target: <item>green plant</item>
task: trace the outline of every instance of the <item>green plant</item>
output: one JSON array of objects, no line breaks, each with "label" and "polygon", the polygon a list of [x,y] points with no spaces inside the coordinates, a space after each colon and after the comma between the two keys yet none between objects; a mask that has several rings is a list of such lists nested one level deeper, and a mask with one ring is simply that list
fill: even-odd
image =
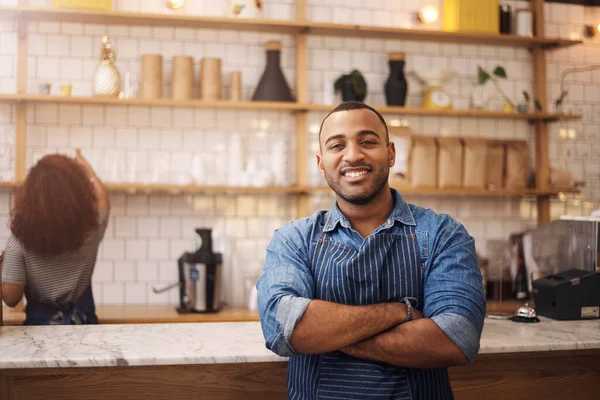
[{"label": "green plant", "polygon": [[[535,99],[534,102],[535,109],[539,112],[543,111],[542,110],[542,107],[540,102],[538,101],[540,100]],[[522,93],[526,103],[529,104],[530,102],[530,96],[528,92],[527,91],[523,91]]]},{"label": "green plant", "polygon": [[498,66],[494,69],[493,74],[491,74],[480,66],[478,66],[478,84],[483,85],[489,81],[491,81],[507,103],[514,109],[516,108],[515,105],[508,97],[500,87],[498,82],[498,78],[503,79],[507,78],[506,72],[504,68],[500,66]]},{"label": "green plant", "polygon": [[345,81],[350,81],[352,84],[353,92],[358,101],[362,101],[366,96],[367,86],[366,81],[360,71],[355,69],[348,74],[344,74],[339,77],[334,83],[334,89],[336,93],[341,90],[343,85]]},{"label": "green plant", "polygon": [[[506,79],[507,75],[505,69],[500,66],[496,66],[492,74],[491,74],[480,66],[478,66],[478,84],[483,85],[489,81],[491,81],[507,103],[514,109],[512,110],[518,109],[515,105],[508,97],[500,87],[497,79]],[[527,91],[523,91],[522,94],[524,98],[526,103],[529,105],[531,97]],[[538,112],[542,112],[542,107],[540,102],[535,98],[534,103],[535,107]]]}]

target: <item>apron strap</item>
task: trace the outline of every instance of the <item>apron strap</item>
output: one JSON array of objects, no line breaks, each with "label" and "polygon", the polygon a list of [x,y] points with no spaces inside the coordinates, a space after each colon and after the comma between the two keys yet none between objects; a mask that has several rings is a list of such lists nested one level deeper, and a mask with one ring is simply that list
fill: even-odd
[{"label": "apron strap", "polygon": [[97,324],[98,320],[95,311],[95,306],[91,287],[91,283],[77,300],[58,305],[50,305],[36,302],[28,303],[26,310],[26,319],[23,325],[68,325]]}]

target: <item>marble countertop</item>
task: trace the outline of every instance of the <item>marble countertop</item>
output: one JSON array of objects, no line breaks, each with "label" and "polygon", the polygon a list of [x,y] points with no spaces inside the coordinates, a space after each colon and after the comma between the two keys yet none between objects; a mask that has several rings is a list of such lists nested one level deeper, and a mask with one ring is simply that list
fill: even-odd
[{"label": "marble countertop", "polygon": [[[0,369],[25,368],[127,366],[199,364],[264,362],[283,362],[287,359],[275,355],[265,348],[259,322],[239,322],[235,323],[212,323],[125,325],[6,327],[0,328]],[[487,319],[482,337],[480,354],[585,349],[600,349],[600,320],[582,321],[556,321],[545,319],[535,324],[516,323],[511,321]]]}]

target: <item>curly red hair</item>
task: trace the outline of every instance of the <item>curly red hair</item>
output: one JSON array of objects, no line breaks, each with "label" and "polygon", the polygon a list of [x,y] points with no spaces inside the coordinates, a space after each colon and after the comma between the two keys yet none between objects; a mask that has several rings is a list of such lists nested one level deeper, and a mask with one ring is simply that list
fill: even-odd
[{"label": "curly red hair", "polygon": [[75,160],[63,155],[53,154],[44,157],[30,170],[22,187],[18,190],[11,218],[11,230],[13,234],[23,245],[27,249],[41,255],[54,255],[76,250],[82,245],[87,235],[95,230],[99,226],[98,213],[92,184]]}]

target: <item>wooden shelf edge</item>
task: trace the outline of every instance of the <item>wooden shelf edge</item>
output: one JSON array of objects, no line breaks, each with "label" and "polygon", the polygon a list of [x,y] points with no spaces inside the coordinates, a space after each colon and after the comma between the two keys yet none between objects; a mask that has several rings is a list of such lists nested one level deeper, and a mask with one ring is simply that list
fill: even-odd
[{"label": "wooden shelf edge", "polygon": [[[286,187],[278,186],[256,187],[215,186],[193,185],[161,184],[110,183],[106,183],[107,190],[114,192],[137,193],[177,193],[190,194],[199,193],[272,194],[304,194],[333,193],[329,187],[299,186],[292,186]],[[472,188],[425,188],[399,187],[391,185],[402,194],[409,195],[463,196],[517,197],[522,196],[556,196],[560,193],[577,193],[570,191],[529,189],[517,190],[491,190]],[[0,188],[15,189],[20,185],[16,182],[0,182]]]},{"label": "wooden shelf edge", "polygon": [[[479,196],[502,197],[546,196],[557,196],[561,193],[578,193],[571,191],[564,191],[548,189],[548,190],[533,189],[511,190],[492,190],[473,188],[420,188],[396,186],[390,185],[404,195],[424,195],[447,196]],[[303,190],[307,193],[333,193],[329,187],[304,187]]]},{"label": "wooden shelf edge", "polygon": [[216,193],[237,193],[270,194],[274,193],[281,194],[293,194],[301,192],[301,188],[294,186],[287,187],[283,186],[250,187],[242,186],[238,187],[234,186],[214,185],[216,186],[198,185],[157,184],[141,184],[119,183],[106,183],[106,186],[109,191],[136,193],[190,193],[188,194],[209,192]]},{"label": "wooden shelf edge", "polygon": [[0,189],[14,189],[18,188],[20,184],[16,182],[0,182]]},{"label": "wooden shelf edge", "polygon": [[[330,112],[337,105],[299,103],[295,102],[242,101],[238,102],[224,100],[218,101],[208,101],[195,99],[185,100],[174,100],[166,98],[158,99],[147,99],[135,98],[125,99],[96,97],[40,95],[30,94],[0,94],[0,101],[54,104],[99,105],[131,106],[144,107],[175,107],[253,110],[295,111],[299,112],[312,111]],[[581,120],[581,115],[546,113],[509,113],[498,111],[459,110],[431,110],[416,108],[404,107],[374,106],[381,114],[395,114],[402,115],[470,118],[509,119],[536,121],[552,122],[562,120]]]},{"label": "wooden shelf edge", "polygon": [[[548,113],[515,113],[517,112],[510,113],[499,111],[460,110],[432,110],[417,108],[389,106],[381,106],[371,105],[382,114],[392,114],[422,116],[455,117],[481,118],[516,119],[534,121],[547,121],[570,120],[576,120],[581,119],[581,115]],[[318,111],[329,112],[337,105],[313,104],[307,104],[308,111]]]},{"label": "wooden shelf edge", "polygon": [[538,47],[547,50],[581,44],[582,40],[574,40],[558,38],[533,38],[514,35],[485,34],[385,27],[372,25],[366,26],[347,24],[339,24],[292,20],[244,19],[174,14],[145,13],[114,11],[72,10],[68,9],[3,6],[0,11],[3,18],[22,18],[28,20],[39,20],[65,22],[92,23],[107,25],[123,24],[130,25],[165,26],[216,29],[245,30],[263,32],[273,32],[291,34],[302,32],[320,35],[355,36],[369,38],[397,39],[406,40],[489,45],[528,48]]},{"label": "wooden shelf edge", "polygon": [[304,105],[294,102],[245,101],[230,101],[226,100],[214,101],[209,101],[196,99],[184,100],[173,100],[168,98],[154,99],[130,98],[125,99],[101,97],[69,96],[41,95],[29,94],[0,94],[0,100],[12,102],[44,103],[49,104],[104,105],[128,106],[149,107],[177,107],[200,108],[233,109],[250,110],[254,109],[296,111],[306,109]]},{"label": "wooden shelf edge", "polygon": [[369,25],[336,24],[330,23],[306,22],[307,28],[309,33],[320,35],[346,36],[423,41],[428,41],[452,43],[490,45],[510,47],[532,48],[539,47],[547,50],[582,44],[583,40],[543,37],[526,37],[515,35],[508,35],[477,33],[455,32],[432,30],[398,28]]},{"label": "wooden shelf edge", "polygon": [[48,7],[44,8],[28,7],[5,7],[0,9],[0,13],[32,21],[42,20],[47,21],[110,25],[132,25],[178,27],[217,29],[244,30],[262,32],[293,34],[304,29],[302,25],[292,20],[250,19],[179,14],[153,13],[143,13],[123,11],[111,11],[67,9]]}]

